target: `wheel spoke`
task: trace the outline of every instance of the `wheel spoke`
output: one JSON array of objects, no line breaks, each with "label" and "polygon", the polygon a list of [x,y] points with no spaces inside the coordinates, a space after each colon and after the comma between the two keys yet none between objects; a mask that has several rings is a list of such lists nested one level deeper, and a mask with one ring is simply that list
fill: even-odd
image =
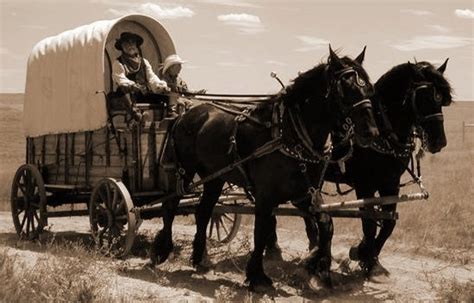
[{"label": "wheel spoke", "polygon": [[17,209],[16,216],[19,217],[21,213],[25,211],[25,209]]},{"label": "wheel spoke", "polygon": [[34,222],[35,222],[33,213],[31,216],[31,224],[32,232],[34,233],[36,230]]},{"label": "wheel spoke", "polygon": [[125,213],[125,215],[118,216],[114,219],[119,220],[127,220],[128,218],[128,217]]},{"label": "wheel spoke", "polygon": [[110,187],[109,183],[105,183],[106,195],[106,205],[109,210],[112,210],[112,207],[111,202],[112,202],[111,198]]},{"label": "wheel spoke", "polygon": [[27,216],[27,211],[25,211],[22,221],[22,223],[20,225],[20,230],[23,230],[25,222],[26,222]]},{"label": "wheel spoke", "polygon": [[125,202],[123,201],[122,200],[120,204],[119,202],[114,212],[116,215],[121,213],[122,208],[124,211],[125,209]]},{"label": "wheel spoke", "polygon": [[209,233],[208,237],[211,238],[212,236],[214,226],[215,222],[214,224],[214,220],[212,217],[211,219],[209,231]]},{"label": "wheel spoke", "polygon": [[23,184],[18,184],[18,190],[19,188],[22,193],[24,197],[25,196],[27,195],[25,185]]},{"label": "wheel spoke", "polygon": [[112,201],[111,210],[114,211],[115,211],[117,204],[118,196],[119,196],[118,192],[118,188],[114,188]]},{"label": "wheel spoke", "polygon": [[216,229],[217,237],[218,241],[221,241],[220,228],[219,220],[214,221],[216,222]]},{"label": "wheel spoke", "polygon": [[101,201],[97,200],[95,201],[99,203],[96,204],[99,204],[101,202],[105,204],[106,206],[106,202],[107,200],[105,196],[104,198],[104,193],[102,192],[102,188],[103,187],[99,188],[98,192],[100,200]]},{"label": "wheel spoke", "polygon": [[223,221],[222,217],[219,217],[220,224],[224,230],[226,234],[226,236],[230,234],[226,225]]},{"label": "wheel spoke", "polygon": [[223,217],[226,218],[228,220],[233,223],[234,222],[234,218],[233,218],[229,215],[225,213],[224,212]]},{"label": "wheel spoke", "polygon": [[41,222],[37,212],[35,211],[33,214],[36,219],[37,219],[38,223],[40,223]]},{"label": "wheel spoke", "polygon": [[29,236],[30,226],[30,216],[29,212],[27,218],[27,222],[26,233],[27,237]]}]

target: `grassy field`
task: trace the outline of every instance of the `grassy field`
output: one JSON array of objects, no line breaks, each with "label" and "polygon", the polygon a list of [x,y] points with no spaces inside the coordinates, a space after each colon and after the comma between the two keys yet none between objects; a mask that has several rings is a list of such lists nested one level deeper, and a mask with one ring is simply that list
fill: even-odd
[{"label": "grassy field", "polygon": [[[399,206],[400,218],[393,239],[413,244],[421,250],[426,246],[453,248],[467,251],[472,250],[474,241],[474,146],[474,128],[466,129],[463,142],[463,121],[474,123],[474,102],[459,102],[445,109],[445,128],[447,133],[448,145],[441,153],[435,155],[427,154],[422,163],[422,171],[425,184],[431,196],[428,201],[406,203]],[[9,210],[9,196],[11,181],[16,170],[25,160],[25,141],[22,129],[22,112],[23,94],[0,94],[0,209]],[[358,220],[350,219],[336,219],[336,234],[360,231]],[[284,224],[290,219],[279,219],[280,223]],[[416,190],[416,186],[405,190]],[[346,199],[354,197],[349,195]]]}]

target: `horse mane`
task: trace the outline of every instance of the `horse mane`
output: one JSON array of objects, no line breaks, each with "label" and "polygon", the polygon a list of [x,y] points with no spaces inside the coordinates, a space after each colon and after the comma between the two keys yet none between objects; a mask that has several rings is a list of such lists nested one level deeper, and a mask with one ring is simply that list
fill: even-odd
[{"label": "horse mane", "polygon": [[[330,67],[330,63],[321,62],[320,64],[298,75],[295,79],[291,80],[291,84],[289,85],[277,95],[277,98],[283,98],[285,104],[289,105],[296,102],[298,103],[303,102],[309,98],[312,99],[321,101],[325,101],[328,88],[328,81],[333,80],[327,78],[326,70]],[[349,57],[345,56],[345,57],[340,58],[344,65],[353,67],[363,78],[369,80],[369,76],[362,66]]]},{"label": "horse mane", "polygon": [[449,106],[452,102],[452,94],[453,90],[448,80],[444,76],[444,75],[437,70],[432,64],[426,61],[423,61],[416,64],[420,69],[421,72],[429,82],[432,82],[440,93],[442,94],[443,98],[443,106]]},{"label": "horse mane", "polygon": [[404,100],[407,92],[413,82],[429,81],[435,85],[436,89],[440,91],[443,96],[443,105],[446,106],[452,102],[452,96],[451,98],[452,89],[449,83],[443,75],[431,63],[424,61],[413,64],[409,62],[397,65],[381,76],[378,81],[374,84],[375,90],[374,99],[387,105],[393,105],[400,106]]}]

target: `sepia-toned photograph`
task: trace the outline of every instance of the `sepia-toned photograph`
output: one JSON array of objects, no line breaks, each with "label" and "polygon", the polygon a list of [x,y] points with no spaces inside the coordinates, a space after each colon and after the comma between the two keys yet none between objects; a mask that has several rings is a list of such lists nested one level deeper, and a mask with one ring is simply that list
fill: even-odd
[{"label": "sepia-toned photograph", "polygon": [[0,0],[0,302],[163,302],[168,303],[247,302],[474,302],[474,1],[468,0],[22,0]]}]

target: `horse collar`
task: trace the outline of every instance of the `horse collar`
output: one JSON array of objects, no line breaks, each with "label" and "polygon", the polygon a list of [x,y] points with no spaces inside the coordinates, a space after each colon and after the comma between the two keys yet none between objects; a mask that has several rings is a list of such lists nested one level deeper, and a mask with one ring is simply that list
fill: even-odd
[{"label": "horse collar", "polygon": [[[282,101],[281,104],[277,104],[274,108],[273,117],[275,128],[272,132],[273,138],[280,138],[282,141],[282,147],[280,148],[280,152],[287,156],[303,162],[316,164],[322,161],[328,161],[332,150],[332,144],[331,140],[327,140],[323,153],[318,152],[314,147],[313,141],[312,141],[304,124],[301,120],[301,118],[299,106],[296,105],[296,111],[292,108],[286,108]],[[292,131],[296,134],[292,137],[295,141],[293,144],[289,142],[285,142],[284,137],[286,133],[285,129]],[[289,121],[289,125],[285,125],[285,121]],[[283,118],[287,116],[287,120]]]}]

